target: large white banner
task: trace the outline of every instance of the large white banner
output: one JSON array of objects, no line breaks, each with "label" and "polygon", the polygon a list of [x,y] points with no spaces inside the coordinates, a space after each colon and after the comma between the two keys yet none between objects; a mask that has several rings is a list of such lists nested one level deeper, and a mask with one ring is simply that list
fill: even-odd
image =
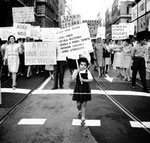
[{"label": "large white banner", "polygon": [[116,25],[112,25],[112,40],[120,40],[129,38],[128,31],[128,26],[123,24],[120,25],[120,24]]},{"label": "large white banner", "polygon": [[24,44],[25,48],[25,65],[47,65],[52,64],[52,65],[56,64],[56,49],[58,45],[58,43],[56,42],[27,42]]},{"label": "large white banner", "polygon": [[40,31],[41,35],[41,39],[44,41],[58,41],[57,38],[57,31],[61,28],[41,28],[41,33]]},{"label": "large white banner", "polygon": [[14,28],[12,27],[0,27],[0,38],[3,40],[8,40],[8,38],[10,35],[14,35],[16,38],[16,32]]},{"label": "large white banner", "polygon": [[25,38],[29,36],[30,36],[30,31],[31,25],[29,24],[15,23],[14,24],[14,28],[16,32],[16,37],[19,38]]},{"label": "large white banner", "polygon": [[13,17],[13,21],[14,23],[25,22],[34,22],[35,21],[34,12],[34,7],[13,7],[12,9]]},{"label": "large white banner", "polygon": [[87,52],[93,51],[92,43],[91,42],[90,35],[87,24],[86,23],[82,23],[84,24],[81,24],[67,28],[62,29],[58,31],[59,46],[58,53],[59,55],[63,56],[67,56],[72,54],[73,55],[78,55],[82,53],[84,51],[89,51]]}]

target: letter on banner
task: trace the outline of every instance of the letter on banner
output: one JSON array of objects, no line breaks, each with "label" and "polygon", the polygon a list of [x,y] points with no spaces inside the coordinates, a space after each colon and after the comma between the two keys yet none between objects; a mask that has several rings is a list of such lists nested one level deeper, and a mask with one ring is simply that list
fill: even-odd
[{"label": "letter on banner", "polygon": [[52,65],[56,64],[56,48],[58,45],[59,44],[55,41],[56,42],[26,42],[25,45],[25,65],[47,65],[52,64]]},{"label": "letter on banner", "polygon": [[58,55],[61,56],[68,56],[68,54],[71,55],[78,55],[82,53],[83,52],[87,52],[85,51],[89,52],[93,51],[92,42],[91,44],[90,34],[88,28],[87,23],[84,23],[80,24],[67,28],[62,29],[58,31],[59,46],[58,51]]},{"label": "letter on banner", "polygon": [[31,25],[29,24],[15,23],[14,22],[14,27],[16,31],[16,37],[19,38],[27,38],[25,37],[30,36],[30,29]]},{"label": "letter on banner", "polygon": [[13,21],[14,23],[25,22],[34,22],[35,21],[34,12],[34,7],[13,7],[12,9],[13,17]]}]

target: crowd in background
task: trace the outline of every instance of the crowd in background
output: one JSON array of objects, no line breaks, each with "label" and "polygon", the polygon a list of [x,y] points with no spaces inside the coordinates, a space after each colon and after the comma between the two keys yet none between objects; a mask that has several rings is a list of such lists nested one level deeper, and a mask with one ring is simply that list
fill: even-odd
[{"label": "crowd in background", "polygon": [[143,86],[143,91],[148,92],[146,82],[146,67],[147,65],[150,61],[150,44],[148,40],[142,39],[135,39],[115,40],[116,41],[108,40],[103,40],[99,38],[98,38],[94,41],[93,42],[94,54],[95,58],[94,67],[98,72],[99,77],[100,77],[108,73],[108,68],[112,67],[112,68],[116,70],[117,76],[118,77],[122,76],[124,81],[130,81],[132,78],[132,87],[135,88],[136,80],[138,78],[140,78],[142,82]]},{"label": "crowd in background", "polygon": [[[81,54],[80,56],[86,57],[91,64],[98,73],[99,77],[105,76],[109,71],[110,68],[116,69],[115,70],[118,78],[121,76],[124,81],[131,81],[132,78],[132,83],[133,89],[135,86],[136,79],[138,76],[141,80],[143,85],[143,91],[147,91],[146,80],[146,66],[150,59],[150,52],[149,48],[150,42],[147,40],[136,39],[116,40],[115,41],[107,39],[103,41],[100,37],[96,39],[91,41],[93,46],[93,52],[88,53],[86,52]],[[76,57],[71,56],[64,59],[57,57],[57,64],[53,66],[54,65],[36,66],[32,65],[25,66],[24,48],[24,42],[30,42],[35,41],[28,37],[25,39],[20,39],[16,40],[14,36],[10,36],[7,41],[1,41],[0,55],[1,61],[0,65],[1,67],[1,74],[5,74],[7,76],[12,75],[12,87],[15,88],[17,84],[16,81],[16,74],[19,72],[21,76],[26,76],[27,78],[31,77],[34,68],[37,75],[41,71],[48,70],[50,75],[50,79],[54,79],[54,85],[52,89],[57,89],[59,84],[60,88],[63,88],[63,82],[64,74],[66,66],[66,63],[72,75],[74,69],[77,69]],[[12,71],[11,67],[15,68]],[[136,75],[139,71],[139,76]],[[5,62],[7,58],[7,63]]]}]

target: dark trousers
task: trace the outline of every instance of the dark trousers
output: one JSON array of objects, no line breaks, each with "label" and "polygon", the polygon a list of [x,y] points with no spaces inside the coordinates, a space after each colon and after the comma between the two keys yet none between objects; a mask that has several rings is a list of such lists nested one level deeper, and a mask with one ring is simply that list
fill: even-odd
[{"label": "dark trousers", "polygon": [[146,77],[146,72],[145,59],[140,57],[134,57],[133,61],[133,65],[132,80],[132,86],[135,86],[136,82],[136,77],[138,70],[139,72],[140,76],[143,87],[143,90],[147,90]]},{"label": "dark trousers", "polygon": [[25,58],[24,60],[25,56],[24,58],[24,52],[23,54],[19,54],[20,62],[20,70],[21,74],[25,74]]},{"label": "dark trousers", "polygon": [[66,65],[66,61],[57,61],[57,65],[54,65],[54,74],[53,72],[54,76],[54,86],[52,87],[57,88],[58,86],[58,81],[59,83],[60,88],[63,87],[64,81],[64,76]]},{"label": "dark trousers", "polygon": [[113,65],[114,55],[114,53],[111,53],[111,57],[110,55],[111,61],[111,65]]}]

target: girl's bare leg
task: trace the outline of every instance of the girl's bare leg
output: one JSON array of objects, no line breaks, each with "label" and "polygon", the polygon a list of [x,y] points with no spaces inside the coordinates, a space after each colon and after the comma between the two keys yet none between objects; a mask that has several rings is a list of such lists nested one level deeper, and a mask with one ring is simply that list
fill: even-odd
[{"label": "girl's bare leg", "polygon": [[77,102],[77,108],[79,112],[78,113],[78,119],[81,119],[82,115],[81,106],[81,102]]},{"label": "girl's bare leg", "polygon": [[81,108],[82,112],[81,125],[82,126],[86,125],[85,124],[86,109],[87,103],[88,102],[83,102],[82,105],[82,110]]}]

